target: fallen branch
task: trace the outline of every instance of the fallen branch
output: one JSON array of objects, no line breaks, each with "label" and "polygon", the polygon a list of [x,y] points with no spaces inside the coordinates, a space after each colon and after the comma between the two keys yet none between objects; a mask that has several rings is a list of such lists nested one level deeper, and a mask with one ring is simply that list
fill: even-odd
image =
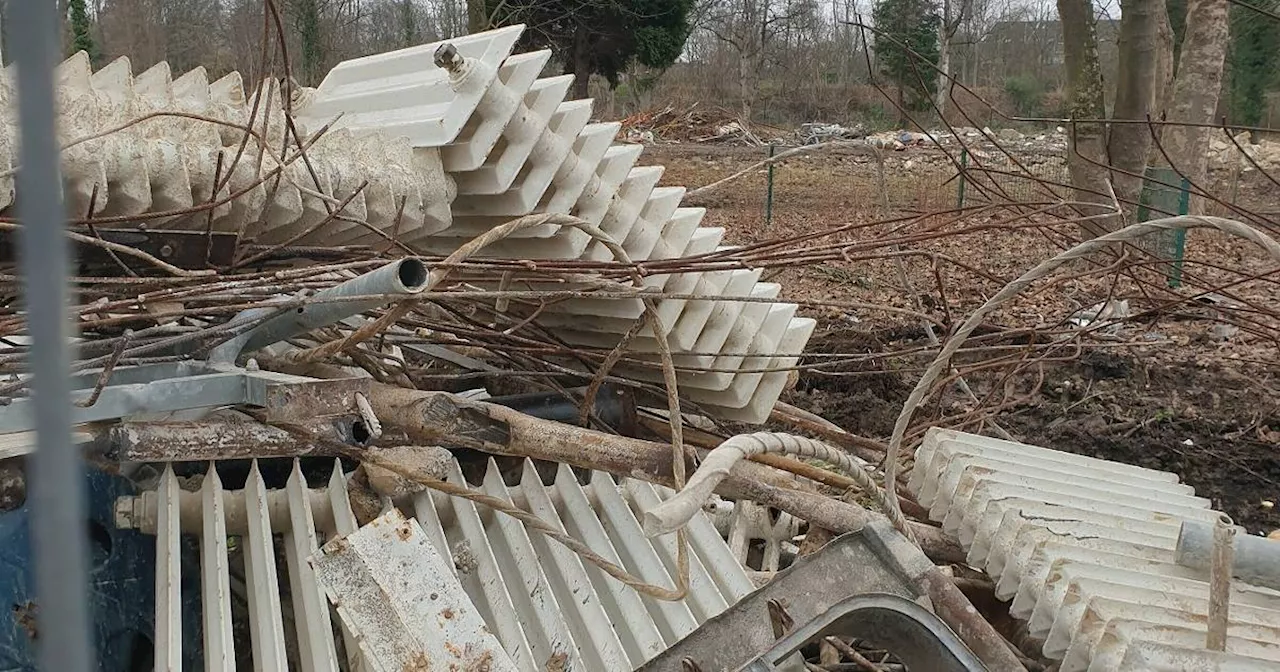
[{"label": "fallen branch", "polygon": [[[532,458],[616,474],[674,488],[671,445],[614,435],[534,417],[506,407],[467,400],[445,392],[420,391],[372,383],[370,402],[383,425],[401,430],[415,443],[469,448],[493,454]],[[751,500],[780,510],[838,534],[860,530],[879,513],[824,495],[791,475],[750,461],[737,464],[715,491],[726,498]],[[965,551],[937,527],[908,520],[924,552],[936,562],[965,563]],[[266,368],[315,377],[343,377],[349,375],[336,368],[322,365],[301,366],[266,357],[259,362]],[[704,453],[686,445],[686,468],[693,470]]]}]

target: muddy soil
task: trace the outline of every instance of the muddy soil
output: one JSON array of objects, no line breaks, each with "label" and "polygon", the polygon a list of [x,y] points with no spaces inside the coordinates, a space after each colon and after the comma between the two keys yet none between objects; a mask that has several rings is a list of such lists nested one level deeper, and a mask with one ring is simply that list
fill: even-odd
[{"label": "muddy soil", "polygon": [[[1265,534],[1280,527],[1280,406],[1280,382],[1224,366],[1203,364],[1192,359],[1168,361],[1129,353],[1093,352],[1076,361],[1048,368],[1038,395],[998,415],[999,424],[1021,442],[1174,473],[1252,533]],[[879,358],[836,367],[837,372],[802,372],[798,386],[785,397],[788,402],[818,413],[857,434],[886,439],[919,374],[885,371],[894,364]],[[847,330],[822,333],[810,345],[809,363],[821,363],[823,353],[875,352],[890,343],[901,346],[902,329],[877,333]],[[990,381],[976,375],[968,378],[980,395]]]},{"label": "muddy soil", "polygon": [[[1153,319],[1126,332],[1125,339],[1162,341],[1161,346],[1110,348],[1046,368],[1040,391],[999,415],[1000,426],[1029,443],[1173,472],[1251,531],[1265,533],[1280,527],[1280,450],[1280,353],[1268,338],[1246,334],[1221,342],[1212,338],[1213,321],[1202,315],[1189,319]],[[876,163],[864,154],[846,152],[786,161],[775,169],[772,220],[766,223],[767,172],[762,169],[696,203],[710,207],[703,225],[725,227],[728,244],[743,244],[779,237],[827,230],[838,225],[883,220],[888,215],[925,212],[953,206],[956,193],[946,167],[924,161],[910,152],[888,153],[883,184]],[[905,270],[914,289],[937,317],[953,324],[1018,274],[1059,249],[1035,232],[1001,231],[933,241],[920,248],[984,270],[985,278],[947,265],[938,273],[923,262],[908,261]],[[924,363],[871,356],[833,371],[805,371],[785,400],[817,413],[862,436],[886,438]],[[900,267],[883,259],[835,262],[785,270],[773,277],[789,299],[852,301],[914,309],[919,305],[900,286]],[[885,353],[922,340],[918,322],[892,313],[807,307],[800,310],[821,323],[808,348],[810,365],[826,355]],[[647,148],[641,161],[667,166],[661,183],[695,188],[719,180],[765,157],[763,148],[684,145]],[[1097,287],[1077,283],[1022,297],[991,316],[994,323],[1009,327],[1048,322],[1097,301]],[[1198,230],[1188,240],[1188,257],[1236,268],[1265,263],[1254,247]],[[1276,211],[1272,187],[1243,180],[1237,192],[1255,211]],[[1275,306],[1275,284],[1236,288],[1265,304]],[[883,235],[884,229],[852,229],[844,240]],[[971,377],[975,389],[989,382]]]}]

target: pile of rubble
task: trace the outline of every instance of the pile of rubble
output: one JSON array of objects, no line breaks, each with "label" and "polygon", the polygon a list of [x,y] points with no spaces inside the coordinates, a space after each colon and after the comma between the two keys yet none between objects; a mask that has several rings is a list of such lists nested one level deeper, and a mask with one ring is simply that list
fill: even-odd
[{"label": "pile of rubble", "polygon": [[953,131],[936,129],[926,132],[917,132],[902,130],[880,132],[868,136],[868,142],[885,149],[901,151],[914,147],[920,148],[945,147],[965,147],[971,151],[994,155],[1002,151],[1019,153],[1051,155],[1065,153],[1067,138],[1064,129],[1060,127],[1051,132],[1027,134],[1009,128],[997,130],[986,128],[956,127]]},{"label": "pile of rubble", "polygon": [[637,113],[621,120],[625,139],[629,142],[648,144],[681,144],[688,143],[736,145],[741,146],[788,145],[796,144],[795,135],[784,130],[761,123],[747,123],[737,115],[723,108],[709,107],[696,103],[686,108],[678,108],[670,105],[664,108]]},{"label": "pile of rubble", "polygon": [[1229,139],[1224,139],[1219,136],[1210,141],[1209,154],[1212,166],[1222,168],[1238,169],[1244,172],[1248,172],[1261,170],[1274,175],[1280,170],[1280,142],[1263,138],[1254,143],[1249,132],[1242,132]]},{"label": "pile of rubble", "polygon": [[768,143],[768,139],[763,139],[755,132],[761,130],[746,124],[734,114],[722,108],[706,107],[696,103],[686,108],[679,109],[670,105],[665,108],[638,113],[620,121],[627,141],[647,144],[664,143],[712,143],[760,146]]}]

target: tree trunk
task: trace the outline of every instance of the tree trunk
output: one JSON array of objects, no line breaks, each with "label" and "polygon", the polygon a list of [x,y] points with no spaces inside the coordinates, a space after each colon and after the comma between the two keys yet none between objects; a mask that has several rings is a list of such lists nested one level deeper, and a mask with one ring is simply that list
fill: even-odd
[{"label": "tree trunk", "polygon": [[574,78],[571,90],[572,99],[585,99],[589,97],[589,86],[591,73],[590,66],[589,44],[585,30],[580,28],[576,33],[571,56]]},{"label": "tree trunk", "polygon": [[[1104,91],[1098,55],[1091,0],[1058,0],[1057,4],[1062,26],[1066,69],[1067,117],[1074,119],[1102,119],[1105,115]],[[1070,125],[1068,167],[1077,202],[1108,204],[1106,171],[1099,164],[1105,163],[1104,130],[1101,122],[1083,122]],[[1106,232],[1105,222],[1093,220],[1080,223],[1080,239],[1092,239]],[[1105,206],[1095,207],[1076,207],[1082,216],[1093,216],[1103,211]]]},{"label": "tree trunk", "polygon": [[321,36],[321,24],[320,11],[317,0],[303,0],[297,4],[298,18],[298,29],[301,46],[301,83],[305,86],[314,86],[318,84],[323,73],[323,63],[324,57]]},{"label": "tree trunk", "polygon": [[938,31],[938,38],[939,54],[936,93],[936,106],[940,119],[944,120],[949,100],[952,46],[951,39],[951,0],[943,0],[942,15]]},{"label": "tree trunk", "polygon": [[[1158,118],[1158,112],[1166,112],[1172,106],[1173,86],[1177,64],[1175,57],[1175,36],[1173,31],[1168,10],[1159,12],[1156,19],[1157,23],[1157,57],[1155,85],[1156,89],[1153,93],[1153,117]],[[1162,129],[1156,128],[1157,135]]]},{"label": "tree trunk", "polygon": [[753,111],[753,105],[756,92],[756,76],[754,58],[746,49],[738,51],[738,76],[741,101],[740,106],[740,116],[743,123],[750,124]]},{"label": "tree trunk", "polygon": [[905,88],[902,84],[897,84],[896,90],[897,126],[901,129],[905,130],[908,122],[907,115],[907,105],[906,101]]},{"label": "tree trunk", "polygon": [[[1169,7],[1173,3],[1166,2],[1165,11],[1159,12],[1156,18],[1157,24],[1157,57],[1155,83],[1151,116],[1154,121],[1167,120],[1169,110],[1173,104],[1173,87],[1176,65],[1175,35],[1171,22],[1173,17],[1169,13],[1170,9],[1177,11],[1178,7]],[[1158,124],[1149,129],[1153,140],[1150,144],[1148,155],[1147,164],[1153,166],[1166,164],[1161,154],[1163,148],[1162,135],[1166,126],[1162,124]]]},{"label": "tree trunk", "polygon": [[[1153,111],[1153,97],[1157,88],[1159,15],[1165,12],[1163,0],[1124,0],[1122,4],[1122,15],[1119,40],[1119,63],[1116,98],[1107,148],[1110,161],[1112,184],[1126,218],[1133,222],[1142,183],[1151,136],[1147,123],[1113,123],[1118,120],[1145,121]],[[1114,222],[1111,228],[1121,226],[1122,222]]]},{"label": "tree trunk", "polygon": [[[1224,63],[1228,41],[1228,0],[1190,0],[1186,24],[1187,30],[1181,50],[1176,79],[1172,87],[1171,103],[1168,109],[1168,121],[1201,124],[1214,122],[1223,76]],[[1169,164],[1192,183],[1207,187],[1207,157],[1211,128],[1175,125],[1166,128],[1161,139]],[[1192,197],[1190,214],[1204,214],[1205,199]]]},{"label": "tree trunk", "polygon": [[471,34],[482,32],[489,29],[489,23],[484,0],[467,0],[466,7],[467,5],[468,32]]}]

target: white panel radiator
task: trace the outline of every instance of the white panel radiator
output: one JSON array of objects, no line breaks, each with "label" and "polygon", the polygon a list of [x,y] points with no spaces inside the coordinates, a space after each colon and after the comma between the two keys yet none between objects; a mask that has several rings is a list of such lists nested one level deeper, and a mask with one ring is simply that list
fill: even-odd
[{"label": "white panel radiator", "polygon": [[1204,669],[1257,670],[1280,668],[1280,593],[1238,581],[1233,583],[1226,653],[1205,651],[1209,584],[1197,571],[1175,564],[1175,545],[1183,519],[1213,523],[1221,514],[1170,473],[948,430],[932,429],[918,451],[909,487],[936,520],[967,549],[970,564],[984,569],[997,584],[996,597],[1011,601],[1010,614],[1027,622],[1029,634],[1043,643],[1043,655],[1061,662],[1061,671]]},{"label": "white panel radiator", "polygon": [[[592,101],[566,101],[572,76],[538,77],[550,53],[511,54],[524,27],[512,27],[342,62],[314,89],[295,90],[290,104],[302,141],[331,125],[306,151],[313,172],[290,150],[282,166],[278,148],[289,145],[279,87],[269,82],[252,128],[274,148],[262,152],[254,139],[240,152],[241,130],[254,107],[237,72],[211,83],[202,68],[173,79],[165,62],[135,76],[123,57],[93,73],[86,54],[76,54],[59,66],[62,135],[69,147],[64,157],[68,205],[74,217],[170,212],[218,201],[213,227],[269,243],[316,245],[379,244],[392,237],[425,254],[446,254],[497,224],[531,213],[568,213],[598,225],[637,262],[703,255],[723,249],[723,229],[700,227],[703,209],[680,207],[684,188],[658,186],[662,168],[636,166],[642,147],[612,144],[620,128],[617,123],[590,123]],[[682,367],[714,368],[717,372],[679,374],[682,390],[712,415],[748,422],[764,422],[817,323],[797,316],[795,305],[734,301],[735,296],[771,302],[780,292],[752,269],[649,275],[645,287],[707,298],[659,300],[658,321]],[[537,318],[568,343],[613,348],[643,313],[641,301],[586,298],[553,303]],[[483,250],[482,255],[508,258],[610,260],[612,254],[580,230],[549,225],[522,231]],[[660,380],[656,342],[650,329],[633,341],[640,363],[618,369],[639,379]],[[0,80],[0,101],[6,108],[0,167],[13,165],[15,126],[11,70]],[[207,217],[173,215],[148,225],[204,230]],[[0,209],[14,202],[12,179],[0,182]],[[163,113],[107,135],[102,133],[154,113]],[[278,168],[281,178],[256,183]],[[333,212],[346,197],[352,198],[341,214]]]},{"label": "white panel radiator", "polygon": [[[297,670],[339,670],[338,651],[358,652],[354,640],[339,648],[333,635],[334,618],[306,559],[327,540],[357,530],[344,475],[337,464],[325,489],[308,490],[297,461],[284,489],[267,489],[255,461],[244,491],[224,490],[213,468],[204,476],[198,491],[182,491],[172,470],[167,468],[156,491],[118,501],[118,525],[157,534],[156,669],[181,670],[182,653],[181,535],[199,536],[205,669],[235,669],[235,647],[251,646],[255,670],[287,670],[287,641],[296,641]],[[510,518],[464,500],[424,491],[399,504],[404,514],[416,519],[437,551],[452,561],[455,574],[487,625],[522,671],[541,672],[550,657],[567,650],[570,671],[627,671],[637,667],[755,588],[747,573],[706,515],[700,513],[689,525],[691,584],[687,599],[669,603],[640,595],[568,550]],[[597,471],[581,486],[570,469],[562,465],[551,485],[544,487],[531,462],[525,462],[520,484],[508,488],[491,462],[479,491],[513,501],[649,583],[675,585],[675,535],[651,540],[640,531],[639,514],[671,494],[671,490],[628,479],[620,483]],[[235,641],[232,600],[238,594],[247,602],[249,642]],[[243,592],[230,570],[228,537],[237,540],[244,558]],[[452,461],[449,482],[463,483],[457,463]],[[288,590],[280,589],[282,571],[288,575]]]}]

